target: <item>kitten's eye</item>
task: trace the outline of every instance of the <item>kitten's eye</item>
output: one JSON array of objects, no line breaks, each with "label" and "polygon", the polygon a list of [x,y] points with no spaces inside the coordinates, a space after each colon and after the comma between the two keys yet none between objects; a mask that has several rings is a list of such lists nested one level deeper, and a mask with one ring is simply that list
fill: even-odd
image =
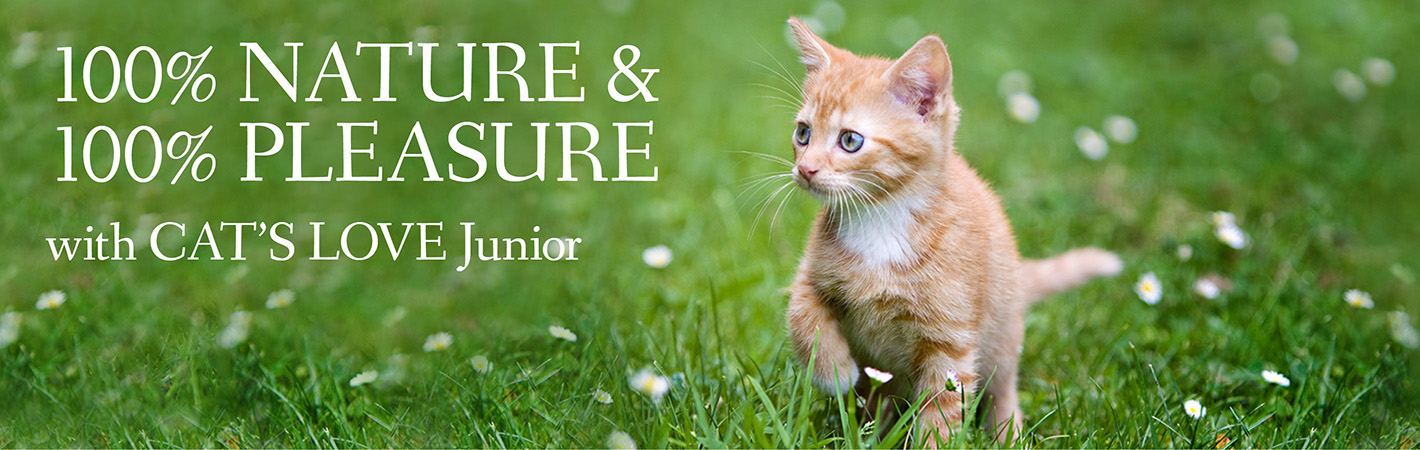
[{"label": "kitten's eye", "polygon": [[860,150],[864,142],[864,137],[859,133],[851,131],[845,131],[840,136],[840,146],[847,152],[852,153]]},{"label": "kitten's eye", "polygon": [[811,133],[809,126],[803,123],[799,123],[793,135],[793,138],[796,143],[800,145],[807,145],[810,139]]}]

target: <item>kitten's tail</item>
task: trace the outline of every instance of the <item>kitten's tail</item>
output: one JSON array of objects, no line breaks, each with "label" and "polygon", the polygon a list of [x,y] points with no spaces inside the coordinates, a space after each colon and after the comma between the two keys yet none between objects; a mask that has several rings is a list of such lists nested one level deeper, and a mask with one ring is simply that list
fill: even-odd
[{"label": "kitten's tail", "polygon": [[1029,304],[1038,301],[1052,294],[1060,292],[1079,285],[1095,277],[1115,275],[1123,269],[1123,263],[1114,253],[1097,248],[1079,248],[1042,260],[1024,260],[1020,270],[1023,287],[1023,296]]}]

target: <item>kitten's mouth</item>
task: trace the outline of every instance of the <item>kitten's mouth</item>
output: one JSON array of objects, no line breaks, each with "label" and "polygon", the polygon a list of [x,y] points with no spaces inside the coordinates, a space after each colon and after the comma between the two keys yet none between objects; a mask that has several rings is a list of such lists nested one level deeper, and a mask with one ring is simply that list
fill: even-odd
[{"label": "kitten's mouth", "polygon": [[812,196],[821,203],[827,205],[839,205],[848,202],[847,195],[848,189],[835,189],[823,180],[805,180],[803,177],[795,175],[794,180],[798,187]]}]

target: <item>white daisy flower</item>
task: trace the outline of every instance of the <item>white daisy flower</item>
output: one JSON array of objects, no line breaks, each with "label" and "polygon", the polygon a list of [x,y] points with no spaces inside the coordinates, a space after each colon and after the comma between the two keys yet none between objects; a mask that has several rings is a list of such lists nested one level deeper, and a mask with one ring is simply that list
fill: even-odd
[{"label": "white daisy flower", "polygon": [[893,378],[893,374],[870,367],[864,367],[864,371],[869,378],[873,380],[878,384],[885,384]]},{"label": "white daisy flower", "polygon": [[1232,213],[1224,211],[1216,211],[1209,214],[1210,223],[1217,227],[1232,225],[1236,225],[1236,218]]},{"label": "white daisy flower", "polygon": [[1266,381],[1280,386],[1287,387],[1291,384],[1290,380],[1285,376],[1277,372],[1267,370],[1263,370],[1261,373],[1262,378]]},{"label": "white daisy flower", "polygon": [[481,374],[488,374],[492,369],[492,365],[486,355],[476,355],[470,359],[470,363],[475,371]]},{"label": "white daisy flower", "polygon": [[1207,278],[1200,278],[1193,285],[1194,292],[1203,297],[1209,299],[1216,299],[1220,293],[1220,288],[1215,282]]},{"label": "white daisy flower", "polygon": [[1282,65],[1289,66],[1295,63],[1299,55],[1299,49],[1296,43],[1290,37],[1278,35],[1271,38],[1268,42],[1268,51],[1273,60]]},{"label": "white daisy flower", "polygon": [[950,391],[961,392],[964,387],[960,380],[959,374],[956,371],[948,370],[946,372],[946,377],[949,384],[946,388]]},{"label": "white daisy flower", "polygon": [[1234,249],[1241,249],[1247,246],[1249,240],[1247,234],[1235,225],[1229,224],[1225,224],[1215,228],[1215,236],[1223,243]]},{"label": "white daisy flower", "polygon": [[446,332],[440,332],[427,337],[425,342],[423,345],[423,349],[425,352],[442,351],[447,349],[452,344],[453,340],[452,336]]},{"label": "white daisy flower", "polygon": [[370,370],[358,374],[349,381],[349,385],[352,387],[356,387],[374,382],[378,376],[378,372],[374,370]]},{"label": "white daisy flower", "polygon": [[21,313],[15,312],[8,312],[0,316],[0,350],[7,347],[18,340],[22,322],[22,317]]},{"label": "white daisy flower", "polygon": [[1257,25],[1259,35],[1264,38],[1268,38],[1280,35],[1287,35],[1290,31],[1290,21],[1286,16],[1280,13],[1275,12],[1264,15],[1260,18]]},{"label": "white daisy flower", "polygon": [[1002,99],[1009,99],[1018,94],[1027,94],[1031,92],[1033,83],[1031,77],[1023,71],[1019,70],[1012,70],[1002,75],[998,81],[998,93]]},{"label": "white daisy flower", "polygon": [[629,381],[632,388],[646,395],[656,402],[660,401],[669,389],[669,381],[666,377],[655,374],[651,369],[647,368],[641,370],[632,376]]},{"label": "white daisy flower", "polygon": [[402,320],[407,314],[407,309],[402,306],[396,306],[386,313],[382,319],[382,324],[387,327],[392,326]]},{"label": "white daisy flower", "polygon": [[379,383],[386,386],[397,384],[403,381],[407,375],[411,359],[408,355],[402,354],[395,354],[388,357],[384,369],[380,372]]},{"label": "white daisy flower", "polygon": [[218,345],[223,348],[233,348],[245,341],[249,335],[249,328],[253,318],[250,312],[238,311],[229,316],[229,324],[218,336]]},{"label": "white daisy flower", "polygon": [[813,10],[812,17],[816,18],[823,26],[825,32],[830,33],[836,32],[842,28],[846,21],[846,12],[843,7],[834,1],[829,0],[818,3]]},{"label": "white daisy flower", "polygon": [[607,12],[614,16],[623,16],[629,12],[635,5],[635,0],[602,0],[600,3]]},{"label": "white daisy flower", "polygon": [[1162,292],[1161,282],[1154,272],[1149,272],[1142,275],[1134,287],[1134,290],[1141,300],[1150,305],[1156,305],[1161,300]]},{"label": "white daisy flower", "polygon": [[1011,95],[1007,100],[1007,105],[1010,115],[1019,122],[1024,123],[1033,123],[1038,119],[1041,112],[1041,106],[1037,99],[1028,93],[1022,92]]},{"label": "white daisy flower", "polygon": [[1081,127],[1076,130],[1074,137],[1074,141],[1082,153],[1088,158],[1092,160],[1099,160],[1106,156],[1109,150],[1107,141],[1101,134],[1088,127]]},{"label": "white daisy flower", "polygon": [[1187,415],[1195,419],[1200,419],[1206,416],[1207,409],[1196,400],[1190,400],[1184,402],[1184,408]]},{"label": "white daisy flower", "polygon": [[1103,129],[1110,139],[1118,143],[1125,144],[1133,142],[1137,137],[1137,126],[1135,122],[1128,117],[1117,115],[1113,115],[1106,118],[1103,124]]},{"label": "white daisy flower", "polygon": [[577,335],[569,330],[569,329],[557,326],[549,326],[548,331],[555,338],[565,340],[571,342],[577,342]]},{"label": "white daisy flower", "polygon": [[1372,57],[1363,61],[1361,71],[1366,80],[1377,86],[1387,86],[1393,82],[1396,74],[1394,65],[1388,60],[1381,58]]},{"label": "white daisy flower", "polygon": [[22,68],[35,60],[39,55],[39,44],[43,34],[35,30],[23,33],[19,37],[18,44],[15,49],[10,55],[10,64],[16,68]]},{"label": "white daisy flower", "polygon": [[1177,256],[1180,260],[1185,261],[1190,260],[1193,254],[1193,249],[1190,245],[1186,244],[1178,245],[1176,252]]},{"label": "white daisy flower", "polygon": [[623,450],[637,450],[636,444],[632,438],[626,433],[619,431],[613,431],[609,436],[607,442],[607,447],[610,449]]},{"label": "white daisy flower", "polygon": [[592,394],[595,401],[602,404],[613,404],[613,399],[611,395],[605,391],[600,389],[596,389]]},{"label": "white daisy flower", "polygon": [[924,33],[922,27],[912,14],[897,17],[887,25],[887,32],[889,41],[898,48],[910,48]]},{"label": "white daisy flower", "polygon": [[[1410,322],[1410,318],[1405,312],[1397,311],[1388,313],[1387,318],[1390,324],[1392,338],[1401,345],[1407,348],[1413,349],[1420,348],[1420,335]],[[3,347],[3,343],[0,343],[0,347]]]},{"label": "white daisy flower", "polygon": [[434,43],[438,37],[438,27],[431,25],[426,25],[415,29],[412,34],[415,42],[426,43]]},{"label": "white daisy flower", "polygon": [[1343,298],[1347,303],[1354,307],[1366,309],[1372,309],[1374,305],[1371,295],[1367,292],[1356,289],[1350,289],[1344,293]]},{"label": "white daisy flower", "polygon": [[1337,69],[1333,75],[1333,82],[1334,86],[1340,95],[1347,100],[1353,103],[1360,101],[1366,96],[1366,88],[1364,82],[1358,76],[1346,69]]},{"label": "white daisy flower", "polygon": [[653,247],[648,248],[643,251],[643,261],[650,267],[658,269],[665,268],[673,259],[673,254],[670,248],[663,245],[658,245]]},{"label": "white daisy flower", "polygon": [[64,304],[68,298],[63,291],[57,290],[51,290],[40,295],[36,304],[36,309],[43,310],[57,308]]},{"label": "white daisy flower", "polygon": [[287,307],[294,301],[295,295],[293,291],[289,289],[283,289],[278,291],[271,293],[266,300],[265,305],[268,309],[275,309]]},{"label": "white daisy flower", "polygon": [[[229,284],[234,284],[246,276],[249,272],[249,265],[242,263],[235,266],[226,273],[224,277],[226,282]],[[150,232],[143,235],[150,235]]]}]

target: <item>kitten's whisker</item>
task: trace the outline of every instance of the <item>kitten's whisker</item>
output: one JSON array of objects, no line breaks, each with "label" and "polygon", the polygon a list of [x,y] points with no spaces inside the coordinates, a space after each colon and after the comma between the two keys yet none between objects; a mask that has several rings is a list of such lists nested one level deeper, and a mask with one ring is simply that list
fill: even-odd
[{"label": "kitten's whisker", "polygon": [[758,152],[746,151],[732,150],[731,153],[738,153],[761,158],[766,159],[772,162],[777,162],[782,163],[789,167],[792,167],[793,162],[785,158],[779,156]]},{"label": "kitten's whisker", "polygon": [[[853,172],[848,175],[853,179],[853,180],[869,184],[873,187],[877,189],[881,192],[885,194],[887,193],[887,189],[875,182],[862,176],[855,175],[861,172]],[[869,173],[865,173],[868,175],[872,175],[876,178],[881,178]],[[866,191],[863,192],[867,193]]]},{"label": "kitten's whisker", "polygon": [[[786,183],[776,190],[769,196],[766,199],[760,208],[759,213],[756,214],[756,217],[751,226],[751,229],[757,229],[757,225],[761,219],[769,204],[782,192],[795,184],[791,181]],[[773,226],[771,222],[771,230]]]},{"label": "kitten's whisker", "polygon": [[784,177],[792,177],[793,173],[781,173],[775,172],[773,173],[749,176],[736,181],[736,183],[747,185],[751,185],[762,182]]},{"label": "kitten's whisker", "polygon": [[752,197],[756,194],[762,191],[767,187],[772,186],[772,183],[782,176],[780,175],[776,175],[757,180],[753,182],[752,187],[747,187],[736,198],[736,202],[738,202],[743,198],[748,197]]},{"label": "kitten's whisker", "polygon": [[[771,220],[770,229],[772,230],[777,222],[777,218],[779,214],[782,210],[784,206],[787,202],[792,196],[796,191],[792,190],[787,194],[786,194],[778,207],[775,212]],[[792,182],[789,184],[793,184]]]},{"label": "kitten's whisker", "polygon": [[[797,86],[798,84],[792,77],[788,76],[785,72],[781,72],[762,63],[746,57],[745,60],[759,66],[777,77],[782,81],[784,81],[792,86]],[[777,58],[775,60],[777,65],[778,63]],[[770,55],[772,59],[774,55]]]},{"label": "kitten's whisker", "polygon": [[782,71],[776,70],[756,61],[745,58],[749,61],[771,72],[795,88],[802,98],[803,91],[801,82],[797,78],[790,76],[790,72],[774,54],[770,52],[756,39],[756,45],[779,66]]},{"label": "kitten's whisker", "polygon": [[786,96],[779,99],[788,100],[792,100],[797,98],[794,94],[784,90],[778,87],[761,83],[751,83],[752,85],[767,88],[773,90]]}]

